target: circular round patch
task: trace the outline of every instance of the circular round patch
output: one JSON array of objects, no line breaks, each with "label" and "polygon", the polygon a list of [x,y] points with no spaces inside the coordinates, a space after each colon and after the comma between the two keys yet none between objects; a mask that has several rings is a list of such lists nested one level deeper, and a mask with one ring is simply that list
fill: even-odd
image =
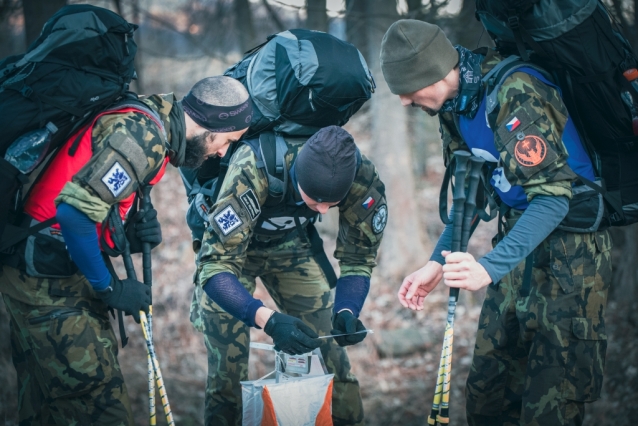
[{"label": "circular round patch", "polygon": [[531,135],[527,135],[524,139],[518,142],[515,147],[515,156],[518,163],[524,166],[529,167],[537,166],[539,164],[545,159],[547,151],[546,142],[540,137]]},{"label": "circular round patch", "polygon": [[372,224],[373,232],[376,234],[382,233],[385,228],[387,223],[387,205],[383,205],[379,207],[379,208],[372,218]]}]

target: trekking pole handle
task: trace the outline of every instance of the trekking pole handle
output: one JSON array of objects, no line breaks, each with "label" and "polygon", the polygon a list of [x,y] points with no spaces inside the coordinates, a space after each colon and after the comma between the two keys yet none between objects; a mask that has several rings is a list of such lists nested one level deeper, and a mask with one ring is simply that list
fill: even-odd
[{"label": "trekking pole handle", "polygon": [[[143,274],[143,282],[150,287],[152,284],[152,275],[151,252],[151,244],[147,242],[142,242],[142,252]],[[142,187],[141,210],[146,213],[151,205],[150,194],[152,187],[151,185],[145,185]]]},{"label": "trekking pole handle", "polygon": [[476,204],[476,198],[481,175],[481,170],[485,160],[476,156],[472,156],[470,159],[470,164],[469,179],[467,195],[464,207],[464,212],[463,227],[461,239],[460,251],[466,252],[471,233],[473,217],[474,219],[477,202]]},{"label": "trekking pole handle", "polygon": [[454,173],[454,180],[453,203],[454,211],[453,232],[451,250],[452,252],[456,252],[460,251],[465,204],[466,199],[465,184],[466,179],[468,162],[471,156],[470,152],[464,151],[456,151],[454,153],[456,165]]}]

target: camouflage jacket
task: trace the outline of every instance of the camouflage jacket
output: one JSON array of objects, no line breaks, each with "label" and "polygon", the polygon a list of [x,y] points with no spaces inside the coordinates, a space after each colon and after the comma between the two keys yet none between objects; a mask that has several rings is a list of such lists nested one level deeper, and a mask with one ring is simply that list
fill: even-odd
[{"label": "camouflage jacket", "polygon": [[[517,185],[522,186],[529,202],[535,195],[564,196],[571,199],[572,194],[571,185],[576,176],[567,163],[568,154],[561,137],[568,118],[567,110],[557,90],[547,85],[536,78],[523,72],[515,72],[506,78],[497,94],[498,112],[493,130],[495,146],[500,155],[499,165],[503,166],[506,178],[512,186]],[[536,165],[524,164],[517,157],[515,151],[517,145],[516,132],[507,131],[506,124],[517,117],[528,120],[520,125],[527,135],[532,135],[542,138],[547,148],[544,159]],[[453,152],[460,149],[470,150],[457,129],[453,113],[446,112],[439,115],[445,165],[448,165]],[[482,63],[482,74],[484,75],[503,59],[491,50]]]},{"label": "camouflage jacket", "polygon": [[[256,153],[247,145],[241,145],[233,155],[217,201],[210,211],[207,228],[199,254],[199,284],[204,285],[209,278],[221,272],[231,272],[240,278],[247,251],[255,249],[255,227],[268,196],[268,179],[264,170],[257,167]],[[339,234],[335,255],[340,262],[341,276],[352,275],[370,276],[373,268],[376,264],[375,259],[381,241],[387,218],[387,209],[384,186],[375,167],[370,160],[363,156],[353,184],[345,198],[339,204]],[[286,138],[287,149],[286,164],[289,170],[307,139],[298,138]],[[299,209],[306,209],[305,205],[300,205]],[[290,184],[289,191],[294,191]]]},{"label": "camouflage jacket", "polygon": [[[64,202],[83,212],[92,220],[99,223],[104,220],[111,206],[127,198],[137,190],[140,181],[149,180],[159,171],[168,152],[161,130],[149,117],[140,113],[131,112],[104,115],[95,122],[92,133],[92,157],[73,178],[71,182],[67,182],[55,200],[56,205]],[[168,117],[170,111],[176,99],[172,93],[164,95],[153,95],[143,100],[149,107],[158,113],[170,137],[170,123]],[[111,172],[116,163],[120,164],[130,179],[125,179],[121,187],[115,191],[102,180]]]}]

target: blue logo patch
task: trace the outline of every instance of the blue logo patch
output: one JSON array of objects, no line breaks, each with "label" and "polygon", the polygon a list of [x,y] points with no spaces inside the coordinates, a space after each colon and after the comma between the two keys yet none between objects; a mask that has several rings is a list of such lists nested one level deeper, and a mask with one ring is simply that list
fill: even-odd
[{"label": "blue logo patch", "polygon": [[221,212],[214,216],[214,219],[224,236],[228,235],[234,230],[241,226],[243,222],[239,217],[231,205],[229,205],[221,211]]},{"label": "blue logo patch", "polygon": [[101,179],[102,181],[107,187],[114,197],[116,197],[121,194],[126,187],[131,183],[131,179],[125,169],[121,166],[119,162],[115,162],[113,166],[109,170]]}]

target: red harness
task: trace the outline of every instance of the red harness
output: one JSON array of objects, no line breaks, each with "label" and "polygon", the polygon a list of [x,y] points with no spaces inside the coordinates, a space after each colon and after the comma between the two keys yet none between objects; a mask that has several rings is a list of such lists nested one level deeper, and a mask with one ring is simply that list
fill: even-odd
[{"label": "red harness", "polygon": [[[120,114],[134,112],[143,114],[150,118],[161,128],[155,117],[142,110],[131,107],[126,107],[121,109],[105,111],[96,116],[89,126],[81,129],[70,137],[58,152],[39,180],[33,187],[30,195],[25,203],[24,212],[36,220],[42,222],[55,217],[56,213],[55,199],[61,192],[65,184],[71,180],[93,156],[92,137],[92,132],[96,122],[100,117],[110,114]],[[125,199],[118,203],[120,218],[124,220],[135,199],[135,192]],[[96,227],[99,238],[104,231],[104,240],[113,248],[113,243],[109,229],[101,223],[97,223]],[[152,185],[156,184],[163,177],[168,160],[166,156],[159,172],[150,183]],[[82,135],[74,155],[69,154],[70,149],[80,134]],[[59,230],[59,225],[55,224],[51,227]]]}]

